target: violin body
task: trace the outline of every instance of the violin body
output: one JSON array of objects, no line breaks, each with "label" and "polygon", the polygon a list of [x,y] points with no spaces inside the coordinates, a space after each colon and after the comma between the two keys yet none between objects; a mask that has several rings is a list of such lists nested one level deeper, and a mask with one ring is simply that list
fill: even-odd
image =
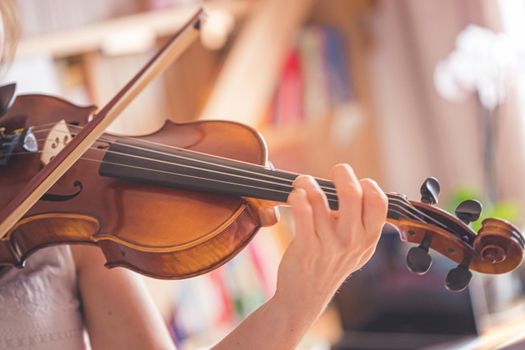
[{"label": "violin body", "polygon": [[[276,221],[275,210],[264,210],[260,201],[238,197],[198,192],[100,176],[99,166],[104,156],[104,144],[99,144],[87,151],[48,192],[53,196],[64,196],[66,200],[51,200],[41,199],[0,243],[0,264],[20,266],[31,253],[45,246],[66,243],[94,244],[100,247],[105,255],[108,267],[123,266],[152,277],[176,279],[197,275],[218,267],[236,255],[251,239],[260,227]],[[267,164],[267,150],[265,142],[255,130],[238,123],[219,121],[200,121],[179,125],[168,121],[157,133],[135,138],[261,165]],[[33,127],[37,134],[39,125],[52,125],[64,120],[80,127],[86,124],[96,107],[79,107],[58,98],[40,95],[21,95],[16,98],[12,106],[0,120],[0,125],[7,132],[17,129]],[[7,166],[0,166],[0,205],[5,206],[14,195],[44,166],[40,158],[41,153],[30,154],[22,152],[12,155]],[[37,136],[40,150],[47,140],[43,132]],[[104,134],[105,139],[116,139],[114,135]]]}]

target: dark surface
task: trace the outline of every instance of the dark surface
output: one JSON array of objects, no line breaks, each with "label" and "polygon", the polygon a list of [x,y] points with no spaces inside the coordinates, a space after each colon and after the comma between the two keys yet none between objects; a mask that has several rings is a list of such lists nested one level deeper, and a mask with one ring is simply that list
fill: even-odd
[{"label": "dark surface", "polygon": [[422,276],[410,273],[404,263],[408,246],[401,243],[396,233],[383,234],[375,255],[365,268],[349,278],[334,299],[341,315],[345,336],[333,349],[416,349],[448,341],[477,335],[474,315],[468,290],[457,293],[448,292],[445,286],[445,276],[454,265],[436,254],[432,256],[434,262],[429,272]]}]

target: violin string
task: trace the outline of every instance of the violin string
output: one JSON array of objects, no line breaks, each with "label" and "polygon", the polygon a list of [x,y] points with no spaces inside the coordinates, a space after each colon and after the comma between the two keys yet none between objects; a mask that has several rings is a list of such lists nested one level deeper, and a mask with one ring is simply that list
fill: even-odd
[{"label": "violin string", "polygon": [[[138,146],[119,143],[120,146],[131,148],[164,155],[177,159],[182,159],[228,169],[250,174],[255,175],[259,177],[279,180],[284,182],[283,184],[274,182],[270,180],[264,180],[259,178],[247,177],[241,175],[223,172],[217,170],[207,169],[207,171],[243,178],[248,180],[261,181],[271,184],[279,185],[292,184],[293,180],[274,175],[266,174],[246,169],[238,168],[222,164],[209,162],[198,159],[150,149]],[[201,170],[204,168],[188,165],[175,163],[149,157],[140,156],[104,149],[100,149],[93,145],[90,149],[128,157],[132,157],[145,160],[158,162],[172,165],[176,165],[197,170]],[[326,192],[331,192],[336,193],[335,187],[330,187],[319,184],[322,189]],[[51,139],[37,139],[37,142],[47,141],[52,142],[55,140]],[[256,164],[249,164],[251,165],[266,170],[271,170]],[[100,141],[112,144],[114,143],[109,140]],[[233,163],[237,160],[227,159]],[[287,173],[291,175],[296,175],[298,174]],[[175,148],[179,151],[183,149]],[[24,152],[16,152],[20,154]]]},{"label": "violin string", "polygon": [[[236,168],[221,164],[207,162],[202,160],[197,160],[193,158],[190,158],[159,151],[134,145],[122,144],[118,144],[130,148],[134,148],[154,153],[158,153],[172,157],[201,162],[210,165],[224,167],[239,171],[251,173],[260,176],[274,178],[292,184],[293,180],[270,175],[257,173],[249,170]],[[209,157],[210,155],[196,151],[183,149],[173,146],[160,144],[153,141],[124,137],[124,139],[128,138],[134,141],[139,141],[144,143],[157,145],[191,153],[201,154]],[[167,163],[173,165],[185,166],[184,164],[180,164],[163,161],[154,158],[144,157],[108,150],[102,150],[95,147],[91,148],[98,151],[118,153],[123,156],[142,158],[147,160]],[[418,214],[439,225],[445,227],[444,225],[430,216],[422,212],[416,208],[409,202],[403,198],[408,206]],[[250,178],[246,178],[249,180],[261,181],[277,185],[286,186],[281,183],[277,183],[266,180]],[[335,188],[320,186],[327,194],[336,194],[329,191],[335,191]],[[114,142],[103,137],[96,141],[104,142],[112,144]],[[242,176],[227,173],[217,172],[222,174],[238,176],[242,178]],[[69,127],[81,129],[81,127],[74,125],[69,125]],[[46,131],[52,129],[41,129],[36,131],[39,132]],[[187,166],[195,169],[204,170],[202,168]],[[205,171],[213,171],[213,170],[204,168]],[[67,132],[62,130],[54,130],[60,132]],[[259,165],[259,167],[268,170],[268,169]],[[241,164],[246,162],[237,161]],[[247,163],[253,166],[256,164]],[[115,164],[123,166],[125,164]],[[152,169],[145,168],[145,170],[150,170]],[[227,160],[236,162],[230,159]],[[287,173],[290,174],[295,175],[297,174]]]},{"label": "violin string", "polygon": [[[119,145],[123,145],[129,148],[134,148],[150,152],[157,153],[180,159],[183,159],[200,162],[208,165],[212,165],[221,167],[252,174],[258,176],[277,179],[286,183],[292,184],[295,179],[289,179],[267,174],[263,174],[245,169],[233,167],[227,165],[207,162],[202,160],[182,156],[141,147],[139,146],[119,143]],[[110,136],[121,139],[127,139],[149,145],[154,145],[172,149],[178,151],[183,151],[192,154],[197,154],[209,157],[209,154],[187,149],[183,149],[179,147],[163,144],[149,140],[145,140],[137,138],[122,136]],[[418,214],[426,218],[426,219],[434,222],[441,226],[445,226],[432,217],[414,207],[409,201],[402,197],[407,206]],[[262,169],[271,170],[260,165],[230,159],[218,156],[211,156],[220,159],[225,159],[233,163],[247,164],[261,168]],[[320,183],[319,184],[322,190],[326,193],[331,193],[335,194],[336,188],[325,186]],[[73,129],[82,129],[82,127],[74,124],[67,124],[67,126]],[[99,139],[106,143],[113,144],[112,140],[102,137]],[[297,177],[297,174],[280,170],[279,172]],[[145,158],[143,159],[156,160],[156,159]],[[131,156],[128,154],[122,154],[120,155]],[[67,132],[62,130],[56,130],[62,132]],[[112,151],[106,150],[107,153]],[[253,180],[253,177],[248,179]],[[100,150],[97,147],[96,150]]]},{"label": "violin string", "polygon": [[[49,122],[51,123],[46,123],[39,126],[38,128],[50,126],[56,124],[56,122]],[[11,144],[11,142],[5,142],[1,144],[0,143],[0,147],[3,147]],[[53,128],[50,128],[46,130],[50,130]],[[35,129],[31,129],[32,131]],[[42,130],[45,131],[45,130],[46,129]]]},{"label": "violin string", "polygon": [[[91,147],[90,149],[96,151],[113,154],[145,160],[188,168],[196,170],[203,170],[207,172],[212,172],[221,175],[227,175],[236,177],[241,179],[259,182],[264,182],[273,185],[277,185],[287,189],[291,188],[285,184],[272,182],[267,180],[260,179],[254,178],[249,178],[241,175],[235,174],[229,174],[215,170],[197,167],[185,164],[180,164],[157,159],[124,153],[116,151],[99,149],[95,147]],[[110,164],[120,166],[126,166],[149,171],[157,171],[156,169],[142,167],[119,163],[99,160],[85,157],[81,157],[81,159],[93,161],[100,163],[105,162],[103,163]],[[184,174],[158,170],[161,172],[173,175],[179,175],[184,176]],[[336,192],[326,191],[324,192],[328,195],[336,195]],[[247,187],[251,187],[259,189],[263,189],[262,187],[258,187],[254,186],[246,185]],[[230,182],[224,181],[219,181],[228,184],[236,184]],[[290,193],[285,191],[278,191],[284,193]],[[198,177],[200,179],[210,179],[206,178]]]},{"label": "violin string", "polygon": [[[215,179],[186,174],[182,174],[158,169],[153,169],[132,165],[110,162],[106,162],[109,164],[154,172],[158,172],[200,180],[204,180],[232,185],[257,189],[284,194],[288,194],[294,189],[291,187],[286,191],[284,190],[270,189],[262,187],[254,186],[242,183],[236,183]],[[427,224],[429,223],[411,213],[405,206],[402,198],[395,194],[387,194],[389,197],[389,211],[391,207],[398,209],[396,212],[403,217],[410,218]],[[90,161],[98,163],[102,163],[100,160],[83,157],[80,160]],[[338,199],[327,196],[328,203],[338,203]],[[437,223],[445,228],[441,223],[437,222]]]},{"label": "violin string", "polygon": [[[416,212],[417,214],[422,216],[440,226],[446,228],[444,225],[434,219],[416,208],[402,196],[395,194],[387,194],[390,198],[395,197],[403,201],[408,208]],[[125,153],[99,149],[95,147],[91,147],[91,149],[97,151],[115,153],[123,156],[140,158],[145,159],[150,161],[163,162],[167,163],[171,165],[185,166],[187,165],[163,161],[157,159],[132,155]],[[106,163],[120,166],[133,167],[148,171],[160,171],[155,169],[140,167],[124,164],[112,162],[106,162]],[[250,187],[267,191],[270,189],[260,187],[221,181],[225,183],[235,185],[240,185],[246,187]],[[291,188],[281,183],[268,182],[271,184],[283,186],[289,190],[289,191],[279,191],[283,193],[290,193]],[[100,163],[102,162],[101,160],[86,158],[88,157],[83,157],[80,159],[88,160]],[[422,222],[428,222],[418,217],[414,213],[410,213],[414,218]],[[170,172],[165,172],[173,175],[186,176],[191,176],[182,174]],[[260,181],[269,182],[261,179],[243,178],[254,181]],[[337,195],[334,193],[325,191],[328,197]],[[199,170],[210,171],[210,169],[202,168],[195,168]],[[32,153],[20,152],[15,152],[18,154],[30,154]],[[208,178],[197,177],[200,179],[204,179],[211,180]],[[235,174],[220,173],[220,174],[235,175]],[[43,153],[43,151],[39,151],[39,153]],[[329,199],[333,201],[337,199]],[[330,190],[335,190],[333,189],[327,188]]]},{"label": "violin string", "polygon": [[[192,161],[220,167],[252,174],[257,176],[271,178],[282,181],[292,183],[293,180],[268,174],[264,174],[259,172],[241,168],[218,163],[212,163],[199,159],[156,150],[128,144],[119,143],[119,145],[149,152]],[[128,140],[149,145],[153,145],[172,149],[176,151],[183,152],[190,154],[200,155],[221,160],[225,160],[233,164],[247,165],[264,170],[272,170],[261,165],[209,154],[197,151],[164,144],[148,140],[124,136],[110,136],[120,139]],[[96,141],[106,142],[110,144],[114,144],[114,141],[105,137],[101,137]],[[283,170],[279,170],[280,173],[287,174],[291,176],[295,176],[299,175]],[[325,190],[331,190],[332,188],[319,184]],[[68,131],[62,130],[55,130],[56,132],[69,133]],[[71,125],[71,128],[82,129],[79,126]],[[50,129],[46,129],[45,131],[52,130]]]},{"label": "violin string", "polygon": [[[178,176],[187,177],[195,179],[216,182],[237,186],[246,187],[284,194],[289,194],[293,189],[293,187],[280,184],[288,190],[269,189],[265,187],[254,186],[246,184],[231,182],[209,178],[161,170],[120,163],[104,161],[104,163],[119,166],[143,170],[150,172],[158,172]],[[446,226],[435,220],[432,217],[428,216],[414,207],[403,197],[397,194],[391,193],[387,193],[387,197],[389,198],[389,211],[393,205],[407,213],[402,216],[428,224],[431,223],[411,212],[409,209],[415,210],[418,214],[425,216],[436,224],[448,230]],[[334,203],[338,202],[337,198],[332,198],[337,194],[333,193],[326,193],[328,202]],[[79,159],[92,162],[102,163],[102,160],[89,158],[84,156]],[[31,154],[33,153],[28,153],[22,152],[22,154]],[[98,149],[93,148],[94,150],[103,151]],[[39,151],[38,153],[43,153],[43,151]]]},{"label": "violin string", "polygon": [[[293,183],[293,181],[289,181],[286,183],[277,183],[269,180],[258,178],[247,177],[242,175],[231,173],[226,173],[218,170],[208,169],[200,167],[187,164],[181,164],[159,159],[135,155],[116,151],[100,149],[96,147],[90,147],[91,150],[107,153],[144,160],[170,165],[174,165],[185,168],[197,170],[201,170],[205,169],[208,173],[209,172],[221,175],[226,175],[235,177],[246,180],[263,182],[271,185],[286,186]],[[322,188],[324,192],[336,195],[336,189],[323,186]],[[265,177],[283,180],[285,179],[270,175]],[[40,139],[39,142],[44,141],[54,141],[47,139]],[[247,171],[247,172],[259,175],[258,173]],[[188,159],[189,158],[181,157],[184,159]]]},{"label": "violin string", "polygon": [[[413,219],[424,223],[426,222],[424,222],[418,218],[414,217],[411,217],[409,214],[408,216],[404,213],[402,211],[403,208],[394,204],[391,206],[389,206],[389,211],[398,215],[399,215],[400,218],[409,219]],[[401,211],[399,210],[397,209],[401,209]]]},{"label": "violin string", "polygon": [[[425,221],[419,218],[409,211],[403,206],[403,202],[397,205],[396,200],[400,200],[405,201],[403,198],[395,194],[388,194],[390,196],[388,205],[389,207],[389,211],[399,215],[399,217],[413,219],[421,222],[426,223]],[[91,161],[101,163],[101,161],[96,159],[92,159],[85,157],[80,157],[81,160]],[[328,202],[338,202],[336,198],[330,198],[329,193],[327,193],[327,198]],[[26,152],[15,152],[11,154],[14,155],[33,154]],[[124,164],[116,163],[112,163],[119,166],[125,166],[137,168],[136,166],[132,166]],[[39,139],[38,142],[45,141],[55,141],[50,139]],[[148,171],[154,171],[153,169],[147,168],[141,168]],[[238,184],[232,183],[235,185],[245,186],[245,187],[250,185]],[[273,190],[270,191],[278,191],[284,193],[290,193],[286,191]],[[176,175],[183,176],[185,175],[183,174],[172,173]],[[97,148],[91,147],[91,149],[98,150]],[[39,151],[38,153],[44,153],[44,151]],[[123,154],[119,152],[115,152],[115,153]],[[45,131],[51,130],[50,128]],[[264,188],[265,190],[269,189]]]},{"label": "violin string", "polygon": [[[125,144],[119,143],[119,145],[145,151],[164,155],[178,159],[183,159],[215,166],[251,174],[256,176],[275,179],[289,184],[293,183],[293,180],[284,178],[278,176],[266,174],[262,174],[258,172],[226,165],[222,164],[212,163],[202,160],[150,149],[134,145]],[[128,139],[141,142],[147,144],[156,145],[173,149],[177,151],[183,151],[192,154],[197,154],[207,156],[211,156],[220,159],[226,159],[233,163],[248,164],[251,166],[255,166],[265,170],[271,170],[260,165],[240,161],[211,155],[196,151],[184,149],[147,140],[136,139],[129,137],[123,137],[123,139]],[[319,184],[321,188],[324,192],[336,191],[335,187],[330,187]],[[113,145],[113,141],[102,137],[98,139]],[[72,128],[81,129],[81,126],[71,125],[67,125]],[[160,161],[154,158],[141,157],[143,159]],[[296,176],[298,175],[295,174],[279,170],[281,172]],[[118,152],[119,155],[127,156],[131,156],[131,155]],[[106,152],[110,152],[117,153],[107,149]],[[60,132],[67,132],[63,130],[56,130]]]},{"label": "violin string", "polygon": [[[221,164],[207,162],[202,160],[182,156],[141,147],[140,146],[124,144],[119,144],[119,145],[155,153],[161,154],[178,159],[182,159],[199,162],[204,164],[217,166],[255,175],[279,180],[289,184],[293,184],[293,180],[280,177],[273,175],[262,174],[257,172],[233,167]],[[107,152],[117,154],[124,156],[129,156],[143,159],[153,161],[161,162],[169,164],[177,164],[174,163],[163,161],[153,158],[136,156],[125,153],[108,150],[104,150]],[[144,140],[129,138],[135,141],[137,140],[142,141],[145,143],[162,146],[166,146],[178,151],[182,150],[181,148],[165,145],[147,140]],[[324,186],[320,184],[321,189],[326,193],[331,193],[336,194],[336,189],[332,187]],[[414,207],[407,201],[414,211],[432,221],[436,221],[433,218],[420,211]],[[269,180],[255,179],[251,177],[249,178],[243,177],[249,180],[261,181],[272,184],[280,185],[279,183],[275,183]],[[224,173],[208,169],[206,170],[221,174],[226,174],[243,178],[242,176],[233,174]],[[189,153],[203,154],[202,155],[208,156],[210,155],[190,150],[183,150]],[[202,168],[194,167],[187,165],[179,164],[179,166],[193,168],[198,170],[202,170]],[[113,141],[106,139],[102,141],[112,145]],[[82,128],[74,125],[71,128]],[[103,151],[97,148],[93,148],[94,150]],[[234,160],[228,159],[228,161],[236,161]],[[264,167],[260,166],[258,167],[262,168]]]},{"label": "violin string", "polygon": [[[389,205],[388,209],[389,211],[398,215],[402,218],[412,219],[420,222],[428,224],[429,223],[416,216],[414,214],[407,210],[407,208],[402,205],[404,203],[396,203],[396,201],[401,199],[394,196],[389,200]],[[84,157],[81,157],[80,160],[84,160],[89,161],[100,163],[100,160],[96,159],[92,159]],[[333,202],[337,203],[337,199],[327,197],[328,202]],[[120,166],[136,167],[125,164],[113,163]],[[142,168],[149,171],[153,171],[152,169]],[[187,176],[183,174],[179,174],[175,173],[176,175]],[[242,186],[248,186],[243,184],[235,184]],[[282,191],[278,191],[280,192],[286,193],[288,192]],[[279,190],[272,190],[277,191]]]},{"label": "violin string", "polygon": [[[166,173],[179,176],[183,176],[195,178],[200,179],[206,179],[209,181],[217,181],[229,184],[240,186],[249,187],[257,189],[261,189],[268,190],[285,194],[287,194],[293,189],[285,185],[279,184],[288,189],[283,191],[281,190],[269,189],[256,186],[246,185],[248,184],[242,184],[218,180],[176,173],[158,170],[130,165],[112,162],[106,162],[109,164],[113,164],[113,165],[130,167],[150,171],[154,171]],[[407,212],[404,216],[423,222],[425,222],[419,218],[405,208],[401,208]],[[395,203],[396,200],[403,201],[405,199],[395,194],[389,194],[390,198],[390,202]],[[333,198],[331,197],[337,194],[333,193],[326,193],[329,202],[337,202],[337,198]],[[85,157],[81,157],[81,160],[85,160],[100,163],[103,161],[97,159],[93,159]],[[112,152],[127,156],[135,156],[119,152]],[[91,149],[98,151],[104,151],[96,148]],[[32,154],[25,152],[19,152],[22,154]],[[157,161],[156,159],[151,159],[147,158],[145,159]],[[43,153],[43,151],[39,151],[38,153]],[[254,179],[257,181],[259,179]]]},{"label": "violin string", "polygon": [[[36,127],[31,128],[32,131],[39,130],[43,128],[48,128],[48,127],[56,125],[58,123],[55,121],[51,122],[50,122],[39,125]],[[66,122],[66,125],[73,126],[75,126],[75,124],[70,124],[72,123],[67,124]]]},{"label": "violin string", "polygon": [[[100,149],[96,147],[91,147],[92,150],[102,152],[109,153],[146,160],[151,161],[164,163],[170,165],[176,165],[181,167],[194,169],[197,170],[204,170],[208,172],[213,172],[222,175],[226,174],[226,173],[214,170],[197,167],[185,164],[180,164],[157,159],[153,158],[129,154],[116,151]],[[227,174],[227,175],[236,177],[247,180],[254,181],[264,182],[269,184],[282,186],[287,187],[286,184],[277,183],[267,180],[255,178],[249,178],[241,175],[235,174]],[[323,186],[322,188],[327,195],[336,195],[336,189]],[[122,164],[113,162],[113,164],[122,165]],[[44,138],[37,141],[45,141]],[[292,180],[287,183],[291,184]],[[54,141],[53,140],[45,139],[50,141]],[[271,177],[276,178],[275,175]],[[144,169],[150,169],[149,167]],[[102,162],[101,160],[97,162]],[[282,179],[281,177],[277,179]]]},{"label": "violin string", "polygon": [[[242,183],[237,183],[205,177],[179,173],[137,166],[112,162],[106,162],[109,164],[133,168],[153,172],[157,172],[200,180],[204,180],[238,186],[251,188],[284,194],[288,194],[293,190],[293,186],[285,186],[288,190],[267,189],[269,188],[250,185]],[[406,211],[409,218],[428,224],[430,223],[411,212],[410,212],[406,206],[406,200],[399,195],[387,193],[386,195],[389,199],[389,203],[399,204],[400,208]],[[412,206],[411,208],[415,210],[420,214],[426,216],[436,224],[446,229],[448,228],[441,223],[421,212]],[[327,202],[338,203],[337,197],[333,198],[334,194],[327,194]],[[101,162],[100,160],[87,158],[82,158],[82,159],[99,163]],[[405,206],[401,206],[401,204],[405,204]]]},{"label": "violin string", "polygon": [[[49,122],[36,126],[38,127],[32,127],[30,128],[33,133],[35,132],[39,132],[44,129],[45,130],[50,130],[53,128],[50,126],[53,126],[57,124],[57,122]],[[67,124],[65,125],[72,126],[76,126],[73,124]]]},{"label": "violin string", "polygon": [[[107,136],[120,140],[128,140],[139,143],[167,148],[177,151],[184,152],[188,154],[200,155],[206,157],[225,160],[234,164],[241,164],[248,165],[252,167],[256,167],[263,170],[273,170],[261,165],[224,157],[205,153],[194,150],[179,147],[165,144],[149,140],[127,136],[109,135]],[[211,163],[201,160],[195,158],[185,157],[148,148],[146,148],[134,145],[119,143],[119,145],[124,145],[128,147],[169,156],[176,156],[187,160],[196,161],[234,170],[248,172],[254,175],[274,178],[278,180],[285,180],[294,181],[287,179],[240,168],[233,167],[223,164]],[[114,144],[114,141],[103,136],[96,141],[106,142],[110,144]],[[70,124],[65,124],[72,129],[82,130],[81,126]],[[287,174],[291,176],[297,176],[297,174],[284,170],[279,170],[280,173]],[[55,130],[56,132],[69,133],[68,131],[60,130]],[[43,131],[53,130],[50,128]]]},{"label": "violin string", "polygon": [[[239,171],[269,178],[273,178],[284,181],[286,183],[293,184],[293,180],[270,175],[262,174],[252,171],[244,169],[240,169],[225,165],[199,160],[195,161],[208,165],[221,166],[221,167]],[[185,167],[189,167],[194,169],[214,172],[216,173],[236,176],[242,178],[253,181],[261,181],[276,185],[285,186],[282,184],[273,182],[269,180],[265,180],[228,173],[224,172],[216,171],[210,169],[174,163],[172,162],[162,161],[164,163]],[[173,154],[149,149],[133,145],[123,144],[119,144],[119,145],[160,154],[175,158],[176,159],[182,159],[194,161],[195,159],[188,157]],[[414,207],[407,201],[410,207],[420,215],[433,222],[443,227],[445,226],[430,216]],[[330,193],[336,195],[336,188],[334,187],[323,186],[320,184],[321,189],[326,193]],[[135,157],[153,161],[161,161],[159,160],[154,158],[135,156]],[[124,156],[134,156],[129,154],[125,153],[106,150],[106,152],[110,152],[117,153]],[[98,149],[96,150],[103,151]]]}]

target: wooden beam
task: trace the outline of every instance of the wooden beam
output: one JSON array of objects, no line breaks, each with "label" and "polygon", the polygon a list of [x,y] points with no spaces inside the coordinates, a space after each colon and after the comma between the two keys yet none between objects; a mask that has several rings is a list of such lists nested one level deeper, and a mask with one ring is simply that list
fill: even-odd
[{"label": "wooden beam", "polygon": [[220,119],[226,119],[245,123],[256,127],[259,120],[271,100],[283,60],[295,38],[300,26],[308,15],[314,0],[264,0],[258,4],[233,47],[211,95],[201,114],[201,118]]}]

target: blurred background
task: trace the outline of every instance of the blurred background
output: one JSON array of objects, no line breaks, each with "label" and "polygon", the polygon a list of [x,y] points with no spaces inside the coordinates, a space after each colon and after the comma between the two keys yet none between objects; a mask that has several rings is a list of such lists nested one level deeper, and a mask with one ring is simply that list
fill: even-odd
[{"label": "blurred background", "polygon": [[[324,0],[234,0],[230,1],[156,0],[13,0],[20,20],[21,37],[14,60],[2,80],[18,82],[17,93],[37,92],[58,95],[82,105],[103,106],[200,5],[210,14],[199,41],[142,93],[111,127],[111,131],[132,135],[152,133],[168,119],[182,123],[204,118],[235,120],[259,129],[267,141],[271,162],[278,168],[324,177],[335,162],[349,162],[360,177],[374,177],[387,192],[398,192],[418,201],[420,184],[431,175],[441,182],[440,207],[452,212],[463,199],[474,198],[484,202],[484,215],[505,218],[524,228],[525,180],[525,39],[525,0]],[[444,287],[445,274],[456,265],[432,253],[434,264],[426,276],[412,275],[404,265],[409,246],[400,242],[396,231],[387,227],[375,256],[365,268],[351,276],[299,347],[303,349],[493,349],[514,343],[525,335],[524,270],[497,277],[475,275],[467,291],[451,293]],[[247,248],[227,265],[204,276],[182,281],[146,281],[179,349],[207,349],[274,293],[277,266],[294,228],[285,207],[278,225],[263,230]]]}]

